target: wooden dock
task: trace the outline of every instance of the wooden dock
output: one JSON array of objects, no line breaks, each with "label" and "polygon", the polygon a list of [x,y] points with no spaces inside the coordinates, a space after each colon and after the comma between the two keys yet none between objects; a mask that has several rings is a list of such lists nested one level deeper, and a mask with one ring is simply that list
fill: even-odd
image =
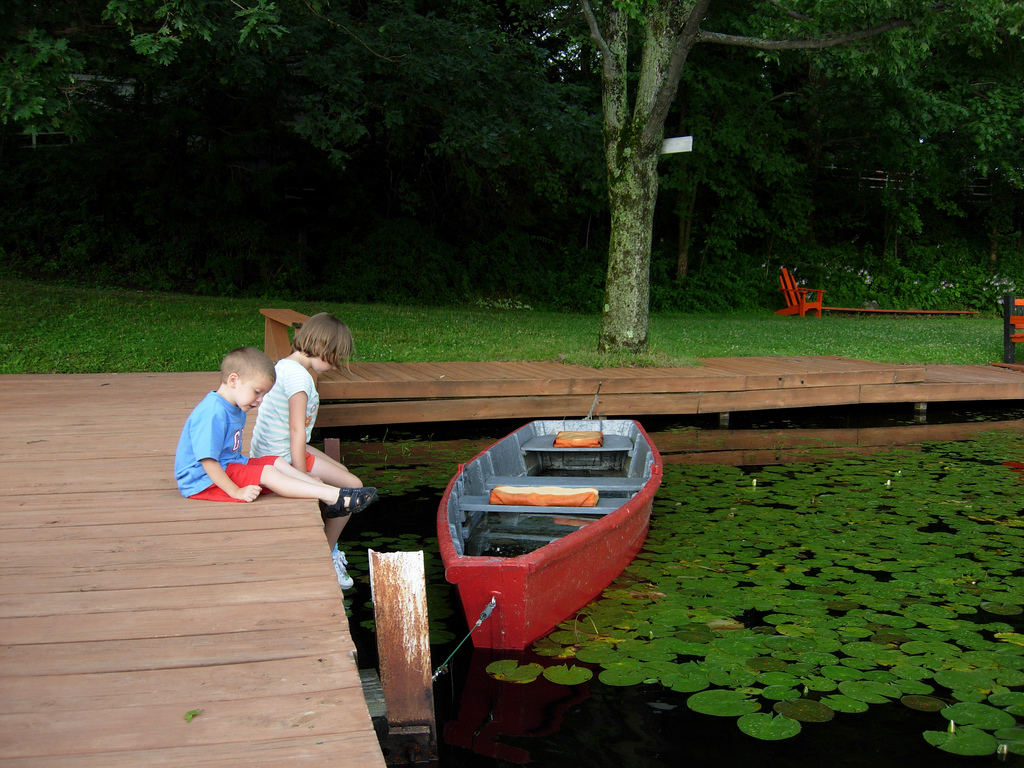
[{"label": "wooden dock", "polygon": [[322,401],[317,426],[359,425],[479,419],[583,417],[593,409],[594,416],[615,417],[661,414],[696,414],[806,407],[890,403],[916,403],[1019,399],[1024,397],[1024,373],[993,366],[892,365],[832,356],[814,357],[705,358],[697,368],[595,369],[556,363],[354,363],[319,379],[318,386]]},{"label": "wooden dock", "polygon": [[314,503],[266,497],[253,504],[198,502],[181,498],[173,484],[173,455],[184,419],[205,392],[217,386],[217,373],[0,377],[0,450],[4,471],[0,487],[0,765],[30,768],[141,766],[311,766],[382,767],[385,763],[365,705],[342,599]]},{"label": "wooden dock", "polygon": [[[172,479],[173,455],[183,421],[204,393],[218,384],[214,373],[138,374],[0,377],[0,453],[5,471],[0,486],[0,764],[27,768],[139,766],[290,766],[343,764],[347,768],[380,767],[384,762],[362,693],[347,621],[315,505],[268,496],[251,505],[195,502],[180,498]],[[701,368],[595,370],[549,363],[357,364],[319,383],[326,402],[317,425],[586,415],[597,397],[595,415],[687,414],[865,403],[1012,400],[1024,398],[1024,372],[986,366],[895,366],[838,358],[708,359]]]}]

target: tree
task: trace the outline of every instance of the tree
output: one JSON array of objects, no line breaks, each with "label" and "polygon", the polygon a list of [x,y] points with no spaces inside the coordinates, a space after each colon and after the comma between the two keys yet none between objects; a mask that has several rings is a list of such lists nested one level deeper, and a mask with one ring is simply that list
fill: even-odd
[{"label": "tree", "polygon": [[[879,0],[855,3],[821,3],[810,0],[768,0],[733,3],[730,32],[711,32],[701,28],[712,4],[725,5],[731,0],[614,0],[600,8],[586,0],[580,0],[581,9],[600,58],[605,159],[611,221],[607,278],[598,349],[640,351],[647,345],[652,227],[658,190],[657,164],[667,118],[691,49],[701,43],[755,48],[771,55],[785,50],[816,50],[845,46],[849,51],[842,63],[857,70],[902,69],[922,61],[932,40],[948,36],[966,39],[979,50],[989,49],[1021,33],[1024,9],[1013,0],[973,0],[955,5],[914,0]],[[631,30],[641,38],[639,54],[630,48]],[[885,38],[873,46],[870,41]]]}]

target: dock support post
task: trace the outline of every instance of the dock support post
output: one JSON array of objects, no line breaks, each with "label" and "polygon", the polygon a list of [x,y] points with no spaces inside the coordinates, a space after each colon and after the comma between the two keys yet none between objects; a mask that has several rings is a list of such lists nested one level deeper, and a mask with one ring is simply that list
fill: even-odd
[{"label": "dock support post", "polygon": [[719,423],[718,425],[720,429],[728,429],[730,421],[730,412],[720,412],[719,415]]},{"label": "dock support post", "polygon": [[340,446],[340,438],[324,438],[324,453],[330,458],[337,462],[341,463]]},{"label": "dock support post", "polygon": [[438,757],[433,696],[423,551],[383,553],[370,551],[370,576],[376,628],[381,683],[387,707],[388,735],[385,741],[385,760],[390,766],[436,761]]},{"label": "dock support post", "polygon": [[914,422],[923,424],[927,422],[927,402],[916,402],[914,405]]}]

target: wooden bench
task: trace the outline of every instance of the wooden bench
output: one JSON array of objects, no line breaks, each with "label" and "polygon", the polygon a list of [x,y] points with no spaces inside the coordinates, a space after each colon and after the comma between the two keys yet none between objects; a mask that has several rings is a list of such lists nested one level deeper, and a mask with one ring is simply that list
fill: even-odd
[{"label": "wooden bench", "polygon": [[293,333],[307,320],[308,316],[290,309],[263,308],[259,311],[265,318],[265,328],[264,351],[274,363],[291,354],[291,338],[289,331]]},{"label": "wooden bench", "polygon": [[1024,299],[1018,298],[1011,294],[1003,296],[1004,332],[1003,362],[1009,364],[1015,364],[1015,343],[1024,341],[1024,315],[1020,314],[1021,309],[1024,305]]},{"label": "wooden bench", "polygon": [[[801,288],[785,267],[781,267],[779,278],[781,289],[788,306],[775,312],[780,315],[790,315],[799,314],[802,318],[808,310],[813,310],[819,318],[823,310],[835,312],[880,314],[921,315],[975,315],[978,311],[966,310],[924,310],[906,309],[856,308],[823,306],[824,289]],[[808,298],[809,293],[815,293],[815,299]]]},{"label": "wooden bench", "polygon": [[[780,288],[788,306],[775,312],[780,315],[798,315],[803,318],[810,309],[820,318],[823,306],[824,289],[806,288],[798,286],[795,279],[786,268],[782,267],[779,274]],[[814,294],[813,298],[808,294]]]}]

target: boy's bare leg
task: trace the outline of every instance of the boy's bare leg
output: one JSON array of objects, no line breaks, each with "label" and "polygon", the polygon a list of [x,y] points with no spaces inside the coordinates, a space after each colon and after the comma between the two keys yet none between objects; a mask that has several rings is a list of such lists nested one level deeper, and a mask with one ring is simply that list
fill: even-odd
[{"label": "boy's bare leg", "polygon": [[340,495],[340,489],[309,478],[305,476],[295,477],[277,468],[276,465],[264,467],[260,479],[260,485],[286,498],[316,499],[332,505],[337,502]]},{"label": "boy's bare leg", "polygon": [[339,487],[346,487],[355,488],[363,485],[360,479],[351,472],[343,465],[328,456],[323,452],[307,444],[306,449],[313,457],[313,464],[310,474],[319,478],[327,484]]}]

